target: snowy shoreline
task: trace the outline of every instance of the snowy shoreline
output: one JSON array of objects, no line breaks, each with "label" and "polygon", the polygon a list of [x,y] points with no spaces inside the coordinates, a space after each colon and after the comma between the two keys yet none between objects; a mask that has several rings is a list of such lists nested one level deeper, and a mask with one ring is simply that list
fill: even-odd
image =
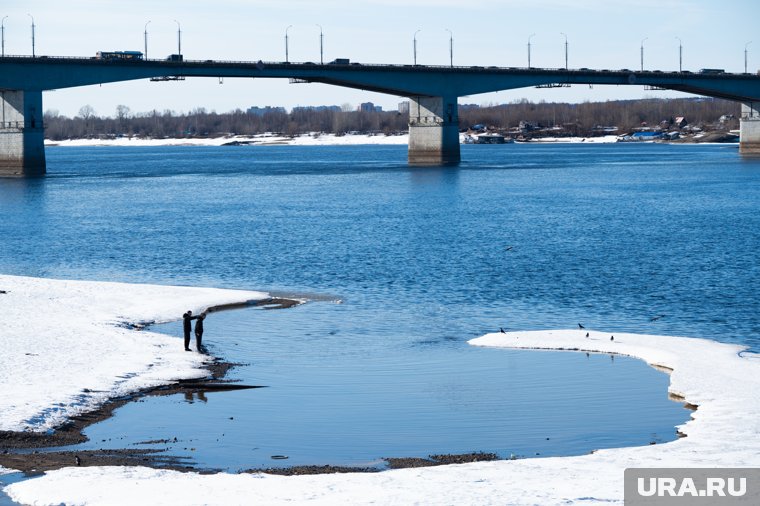
[{"label": "snowy shoreline", "polygon": [[4,387],[0,392],[0,430],[42,432],[59,425],[71,417],[96,408],[112,398],[183,379],[201,378],[208,373],[201,367],[213,358],[197,353],[186,353],[178,340],[161,334],[124,328],[126,323],[179,321],[185,310],[190,309],[197,313],[209,307],[268,298],[263,292],[80,281],[54,280],[0,275],[0,298],[4,311],[3,339],[5,351],[0,356],[0,378]]},{"label": "snowy shoreline", "polygon": [[[359,473],[285,477],[260,474],[197,474],[145,468],[112,467],[66,468],[6,487],[4,491],[17,502],[40,504],[248,504],[252,501],[267,504],[305,503],[318,504],[526,504],[623,504],[623,469],[633,467],[760,467],[760,376],[760,355],[744,351],[745,347],[694,338],[615,333],[614,341],[607,332],[572,330],[549,330],[489,334],[469,342],[473,346],[580,351],[621,354],[639,358],[656,367],[671,370],[669,392],[698,407],[691,420],[677,428],[688,437],[658,445],[601,450],[584,456],[538,458],[395,470],[366,474]],[[41,430],[93,403],[80,403],[83,388],[109,384],[108,395],[195,374],[204,357],[183,352],[178,340],[148,332],[136,332],[113,325],[121,321],[176,320],[184,310],[266,296],[259,292],[35,279],[0,275],[0,300],[9,315],[4,336],[9,352],[0,357],[0,375],[6,388],[0,395],[0,427],[9,430]],[[60,322],[68,320],[62,335]],[[59,411],[49,409],[60,403]]]},{"label": "snowy shoreline", "polygon": [[[410,137],[407,133],[395,135],[374,134],[349,134],[343,135],[310,133],[293,137],[268,133],[251,136],[238,136],[234,135],[203,138],[177,138],[155,139],[121,137],[112,139],[70,139],[58,141],[45,140],[46,147],[92,147],[101,146],[142,147],[177,146],[217,146],[230,145],[275,146],[285,145],[294,146],[347,146],[370,145],[407,145]],[[617,136],[609,135],[600,137],[548,137],[533,140],[529,143],[586,143],[590,144],[613,143],[617,141]],[[459,142],[463,143],[467,134],[461,133]]]}]

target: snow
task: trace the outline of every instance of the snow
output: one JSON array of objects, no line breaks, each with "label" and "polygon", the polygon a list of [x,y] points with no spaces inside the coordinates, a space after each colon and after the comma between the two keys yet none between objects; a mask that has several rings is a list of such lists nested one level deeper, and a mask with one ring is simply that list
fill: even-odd
[{"label": "snow", "polygon": [[[700,407],[679,430],[688,436],[666,444],[602,450],[584,456],[537,458],[397,470],[381,472],[282,477],[262,474],[199,474],[131,467],[66,468],[6,487],[4,491],[17,502],[40,505],[65,504],[109,505],[154,504],[322,504],[326,505],[391,504],[518,504],[623,504],[623,470],[629,467],[759,467],[760,461],[760,358],[739,346],[692,338],[614,333],[614,341],[606,332],[579,330],[550,330],[489,334],[469,342],[475,346],[583,351],[621,354],[639,358],[655,366],[672,369],[669,391]],[[129,347],[109,343],[108,355],[118,353],[122,375],[138,365],[146,366],[141,349],[159,346],[155,354],[166,358],[164,379],[180,372],[191,375],[196,363],[173,349],[180,349],[177,342],[165,343],[158,336],[113,328],[110,324],[118,319],[171,318],[187,306],[195,309],[236,293],[199,289],[63,282],[0,277],[0,286],[11,291],[2,302],[13,314],[9,321],[22,320],[7,334],[21,346],[33,342],[51,343],[37,349],[45,361],[58,358],[51,353],[63,346],[56,323],[67,313],[77,313],[66,329],[66,361],[74,361],[91,346],[98,336],[130,341]],[[9,371],[32,369],[39,375],[44,369],[23,354],[23,348],[10,359],[4,358],[0,376],[37,398],[37,410],[66,397],[56,384],[53,395],[45,391],[50,383],[41,377],[28,376],[29,386],[11,376]],[[77,370],[66,382],[80,386],[96,381],[90,371]],[[3,419],[9,418],[4,408],[20,395],[0,399]],[[35,322],[32,313],[46,313],[45,323]],[[131,345],[135,339],[144,339],[140,346]],[[110,358],[99,350],[99,360]]]},{"label": "snow", "polygon": [[199,367],[211,358],[202,354],[185,352],[180,340],[164,335],[118,327],[120,323],[131,322],[180,320],[183,313],[190,308],[195,314],[212,305],[267,298],[262,292],[38,279],[0,275],[0,299],[3,310],[2,340],[3,350],[0,361],[0,430],[44,431],[60,424],[70,417],[98,406],[108,399],[180,379],[202,377],[207,373]]},{"label": "snow", "polygon": [[606,136],[584,137],[541,137],[533,139],[529,142],[542,143],[568,143],[605,144],[618,142],[619,136],[615,135],[604,135]]},{"label": "snow", "polygon": [[[269,133],[250,136],[242,136],[230,135],[221,137],[205,138],[174,138],[156,139],[131,137],[123,137],[112,139],[72,139],[57,141],[45,140],[46,146],[74,147],[93,146],[130,146],[137,147],[178,146],[220,146],[234,142],[259,146],[281,145],[302,146],[333,146],[356,145],[408,145],[409,137],[408,133],[395,135],[373,134],[349,134],[343,135],[311,133],[292,137]],[[530,143],[585,143],[592,144],[617,142],[618,137],[613,135],[594,137],[550,137],[533,139]],[[464,143],[466,134],[460,134],[460,142]]]},{"label": "snow", "polygon": [[334,134],[321,134],[313,133],[293,137],[268,133],[251,136],[241,136],[231,135],[220,137],[198,138],[171,138],[159,139],[122,137],[113,139],[72,139],[57,141],[45,140],[46,146],[76,147],[87,146],[131,146],[136,147],[155,146],[220,146],[231,143],[249,144],[256,146],[285,145],[303,146],[350,145],[408,145],[408,134],[392,135],[350,134],[338,136]]}]

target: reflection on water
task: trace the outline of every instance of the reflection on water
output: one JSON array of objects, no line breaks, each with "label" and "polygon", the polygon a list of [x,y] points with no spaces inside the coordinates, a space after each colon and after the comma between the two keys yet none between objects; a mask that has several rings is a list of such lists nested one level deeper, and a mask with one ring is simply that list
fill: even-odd
[{"label": "reflection on water", "polygon": [[[324,465],[383,466],[382,457],[421,457],[442,453],[495,452],[501,457],[582,454],[598,448],[667,442],[676,438],[674,426],[689,419],[687,411],[667,398],[668,377],[637,360],[598,354],[517,351],[469,347],[460,336],[438,332],[448,324],[444,317],[418,321],[401,310],[394,326],[380,321],[371,311],[348,303],[344,305],[317,302],[287,310],[266,311],[249,309],[214,313],[207,318],[205,342],[213,353],[246,365],[232,369],[227,378],[267,387],[229,392],[211,391],[145,399],[120,409],[115,417],[85,431],[92,440],[79,448],[121,447],[159,439],[170,454],[191,458],[199,466],[231,470],[299,465]],[[181,346],[180,322],[153,327],[176,337]]]}]

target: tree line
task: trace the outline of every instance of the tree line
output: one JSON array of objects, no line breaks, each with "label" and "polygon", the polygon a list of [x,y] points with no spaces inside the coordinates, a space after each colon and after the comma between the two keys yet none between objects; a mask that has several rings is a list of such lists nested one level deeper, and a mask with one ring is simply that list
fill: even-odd
[{"label": "tree line", "polygon": [[[84,105],[75,117],[66,117],[53,110],[46,111],[44,118],[47,139],[56,140],[75,138],[130,136],[156,138],[177,137],[197,137],[227,135],[253,135],[271,132],[292,136],[315,132],[341,134],[352,132],[393,134],[408,131],[408,114],[391,111],[355,111],[345,106],[341,110],[310,108],[298,108],[289,113],[281,109],[273,109],[262,114],[247,112],[239,109],[225,113],[210,112],[202,108],[179,114],[169,110],[134,114],[128,106],[118,105],[114,116],[100,116],[90,105]],[[540,127],[563,127],[566,131],[575,135],[593,135],[599,126],[618,127],[620,134],[644,125],[657,125],[664,121],[672,123],[675,117],[684,116],[691,125],[717,124],[721,117],[740,118],[740,103],[708,98],[686,98],[682,99],[652,99],[578,103],[533,102],[521,100],[506,104],[482,106],[459,105],[459,128],[463,130],[475,125],[482,125],[494,129],[508,129],[527,123]],[[726,126],[736,128],[739,120],[733,119]]]},{"label": "tree line", "polygon": [[291,136],[314,132],[343,134],[351,132],[379,132],[390,134],[407,130],[408,117],[395,112],[337,111],[299,109],[290,113],[275,110],[260,114],[252,114],[239,109],[225,113],[210,112],[202,108],[179,114],[169,110],[132,114],[127,106],[119,105],[113,118],[98,116],[91,106],[83,106],[75,117],[71,118],[59,114],[55,111],[46,111],[44,118],[46,138],[53,140],[107,136],[130,136],[156,138],[177,137],[202,137],[224,135],[252,135],[273,132]]}]

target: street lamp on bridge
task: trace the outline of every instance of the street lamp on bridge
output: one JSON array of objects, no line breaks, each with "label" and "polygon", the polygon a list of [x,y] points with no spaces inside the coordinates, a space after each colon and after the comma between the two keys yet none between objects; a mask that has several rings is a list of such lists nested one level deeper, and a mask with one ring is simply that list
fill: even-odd
[{"label": "street lamp on bridge", "polygon": [[534,33],[529,36],[527,45],[528,53],[528,67],[530,70],[531,66],[531,38],[537,34]]},{"label": "street lamp on bridge", "polygon": [[33,16],[30,14],[27,15],[32,19],[31,31],[32,37],[32,57],[35,57],[35,24]]},{"label": "street lamp on bridge", "polygon": [[148,35],[147,28],[148,24],[152,21],[149,20],[149,21],[145,23],[144,34],[144,57],[147,61],[148,57]]},{"label": "street lamp on bridge", "polygon": [[752,41],[750,41],[745,44],[744,57],[744,74],[748,73],[748,57],[747,59],[748,51],[748,45],[752,43]]},{"label": "street lamp on bridge", "polygon": [[642,39],[640,49],[641,66],[640,68],[642,72],[644,69],[644,42],[649,39],[647,38],[649,37]]},{"label": "street lamp on bridge", "polygon": [[567,35],[561,32],[561,36],[562,34],[565,38],[565,45],[564,43],[565,51],[565,65],[566,71],[568,68],[568,42]]},{"label": "street lamp on bridge", "polygon": [[450,63],[450,67],[453,67],[453,34],[451,30],[447,28],[446,31],[449,32],[450,36],[449,43]]},{"label": "street lamp on bridge", "polygon": [[679,36],[678,38],[677,36],[675,37],[678,41],[679,39],[679,72],[682,72],[682,47],[683,49],[682,42],[682,41]]},{"label": "street lamp on bridge", "polygon": [[290,28],[294,25],[290,25],[286,28],[285,35],[285,57],[286,55],[285,62],[287,63],[289,62],[289,58],[288,37],[288,32]]},{"label": "street lamp on bridge", "polygon": [[8,16],[7,15],[3,17],[1,22],[0,23],[0,39],[2,42],[2,55],[4,58],[4,24],[5,18],[6,20]]},{"label": "street lamp on bridge", "polygon": [[178,33],[177,31],[178,37],[178,55],[180,55],[182,54],[181,49],[181,27],[180,23],[176,20],[174,20],[178,27]]},{"label": "street lamp on bridge", "polygon": [[413,39],[413,59],[414,65],[417,65],[417,37],[416,39],[417,34],[422,30],[420,29],[419,29],[415,31]]},{"label": "street lamp on bridge", "polygon": [[322,26],[318,24],[315,26],[318,26],[320,30],[320,64],[324,64],[323,59],[323,33]]}]

